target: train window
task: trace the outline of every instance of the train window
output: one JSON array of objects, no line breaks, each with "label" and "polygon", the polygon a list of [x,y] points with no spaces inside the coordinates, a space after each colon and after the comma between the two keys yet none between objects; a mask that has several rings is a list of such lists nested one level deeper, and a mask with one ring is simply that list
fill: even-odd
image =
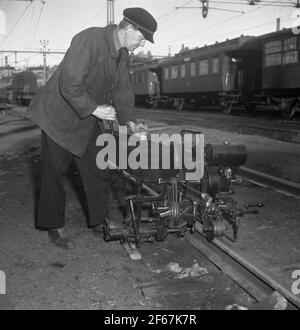
[{"label": "train window", "polygon": [[279,40],[275,40],[277,41],[272,41],[265,43],[265,54],[271,54],[281,52],[282,48],[282,42]]},{"label": "train window", "polygon": [[277,53],[279,54],[274,54],[266,55],[265,61],[265,65],[267,66],[280,65],[281,63],[281,53]]},{"label": "train window", "polygon": [[280,40],[276,40],[274,41],[266,42],[265,45],[265,65],[268,66],[281,65],[282,61],[282,57],[281,53],[282,49],[282,43]]},{"label": "train window", "polygon": [[213,58],[212,61],[212,73],[215,74],[219,73],[219,58]]},{"label": "train window", "polygon": [[290,52],[285,52],[283,56],[283,64],[287,64],[296,63],[298,62],[298,51],[288,51]]},{"label": "train window", "polygon": [[164,71],[164,76],[165,80],[168,80],[169,78],[169,68],[165,68]]},{"label": "train window", "polygon": [[177,79],[178,75],[178,67],[176,66],[172,66],[171,69],[171,78],[173,79]]},{"label": "train window", "polygon": [[201,60],[199,63],[199,75],[208,75],[209,71],[209,63],[208,59],[204,60]]},{"label": "train window", "polygon": [[190,76],[192,77],[196,75],[196,63],[195,62],[191,62],[190,65]]},{"label": "train window", "polygon": [[181,66],[181,78],[187,77],[186,76],[186,66],[187,65],[183,64]]},{"label": "train window", "polygon": [[293,38],[289,38],[285,40],[284,41],[284,51],[288,51],[297,49],[297,38],[295,37],[291,37]]}]

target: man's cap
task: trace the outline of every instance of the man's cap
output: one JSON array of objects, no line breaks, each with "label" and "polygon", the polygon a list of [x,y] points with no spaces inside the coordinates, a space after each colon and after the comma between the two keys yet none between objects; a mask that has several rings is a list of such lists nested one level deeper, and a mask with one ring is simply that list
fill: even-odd
[{"label": "man's cap", "polygon": [[146,40],[150,41],[150,42],[154,43],[153,36],[154,33],[157,29],[157,23],[153,16],[147,11],[145,9],[137,7],[133,7],[135,8],[126,8],[123,12],[124,20],[128,22],[134,26],[142,33]]}]

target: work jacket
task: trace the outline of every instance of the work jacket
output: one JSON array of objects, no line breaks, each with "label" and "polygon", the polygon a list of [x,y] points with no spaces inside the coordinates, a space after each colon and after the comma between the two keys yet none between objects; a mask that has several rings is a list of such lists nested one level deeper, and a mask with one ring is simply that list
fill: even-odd
[{"label": "work jacket", "polygon": [[79,157],[83,155],[90,137],[97,121],[96,117],[91,115],[99,105],[111,103],[116,109],[117,119],[121,125],[129,121],[135,121],[134,106],[134,94],[129,79],[129,55],[127,49],[123,48],[118,53],[113,38],[113,30],[117,25],[113,25],[103,28],[97,27],[85,29],[74,37],[68,50],[59,66],[47,83],[31,102],[29,109],[29,115],[32,121],[36,122],[49,137],[66,150]]}]

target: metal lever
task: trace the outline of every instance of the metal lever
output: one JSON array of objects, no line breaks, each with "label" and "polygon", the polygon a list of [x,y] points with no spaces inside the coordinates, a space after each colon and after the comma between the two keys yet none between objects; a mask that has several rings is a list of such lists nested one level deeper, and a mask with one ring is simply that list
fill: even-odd
[{"label": "metal lever", "polygon": [[260,203],[254,204],[246,204],[245,207],[247,209],[254,207],[263,207],[264,205],[261,201]]}]

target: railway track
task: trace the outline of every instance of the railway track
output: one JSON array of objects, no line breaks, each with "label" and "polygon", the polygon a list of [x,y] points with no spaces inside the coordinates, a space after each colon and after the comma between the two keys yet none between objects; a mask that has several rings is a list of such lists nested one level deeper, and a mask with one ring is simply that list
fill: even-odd
[{"label": "railway track", "polygon": [[[248,257],[244,257],[234,246],[234,244],[222,238],[215,238],[213,242],[208,242],[202,230],[202,225],[197,222],[195,234],[187,234],[185,237],[188,242],[226,275],[228,276],[248,293],[252,297],[259,303],[261,304],[271,296],[278,293],[287,300],[288,304],[287,308],[296,310],[300,309],[300,298],[293,294],[288,286],[272,274],[266,269],[264,269]],[[143,183],[143,188],[146,193],[152,196],[156,196],[159,194],[147,185]],[[130,174],[125,171],[125,175],[130,181],[135,182],[135,180]]]},{"label": "railway track", "polygon": [[260,172],[246,167],[241,166],[238,170],[237,174],[241,177],[255,184],[266,187],[269,187],[277,191],[285,194],[291,196],[299,198],[300,196],[300,184],[278,178],[265,173]]},{"label": "railway track", "polygon": [[240,117],[231,117],[225,121],[223,115],[219,114],[215,115],[205,114],[193,111],[194,112],[188,111],[180,112],[172,110],[148,110],[138,109],[137,114],[145,119],[152,120],[154,115],[157,121],[162,121],[170,125],[177,125],[179,121],[183,125],[190,125],[215,129],[222,129],[226,131],[233,131],[246,134],[257,134],[262,136],[269,137],[279,140],[300,144],[300,122],[266,121],[262,121],[257,119]]}]

